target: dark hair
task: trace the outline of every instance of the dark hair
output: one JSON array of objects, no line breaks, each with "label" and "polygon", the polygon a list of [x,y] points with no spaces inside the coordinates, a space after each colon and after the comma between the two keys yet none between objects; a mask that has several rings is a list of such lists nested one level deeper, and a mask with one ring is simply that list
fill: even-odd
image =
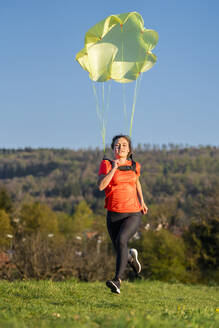
[{"label": "dark hair", "polygon": [[126,135],[120,134],[121,135],[117,135],[113,137],[111,145],[112,150],[114,150],[115,143],[117,139],[121,138],[125,138],[127,141],[129,145],[129,152],[127,156],[127,159],[130,158],[132,159],[132,144],[131,139],[130,137]]}]

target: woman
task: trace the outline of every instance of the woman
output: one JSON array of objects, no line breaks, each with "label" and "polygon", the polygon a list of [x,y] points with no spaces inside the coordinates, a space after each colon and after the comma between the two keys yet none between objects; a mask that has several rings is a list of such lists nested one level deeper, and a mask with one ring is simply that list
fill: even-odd
[{"label": "woman", "polygon": [[98,184],[100,191],[105,190],[105,208],[107,208],[107,225],[108,231],[116,251],[116,270],[115,277],[111,280],[107,280],[106,285],[115,293],[120,293],[120,289],[121,279],[126,268],[128,261],[136,273],[141,272],[141,266],[138,260],[138,250],[132,249],[128,252],[127,244],[130,238],[134,236],[140,224],[142,214],[146,214],[148,210],[143,198],[141,185],[139,180],[140,172],[140,164],[128,159],[132,157],[132,147],[130,137],[123,135],[118,135],[113,138],[111,146],[114,153],[114,160],[112,161],[104,159],[100,164]]}]

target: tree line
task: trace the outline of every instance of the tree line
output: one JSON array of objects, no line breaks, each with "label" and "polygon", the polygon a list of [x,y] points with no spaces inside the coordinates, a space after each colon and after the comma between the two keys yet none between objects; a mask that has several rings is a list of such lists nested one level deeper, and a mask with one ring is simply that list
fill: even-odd
[{"label": "tree line", "polygon": [[[15,277],[62,278],[73,275],[85,280],[104,279],[107,272],[113,272],[113,250],[105,228],[104,192],[99,192],[96,184],[98,169],[104,153],[98,149],[79,150],[59,149],[35,149],[27,148],[15,150],[0,149],[0,247],[2,251],[7,251],[13,261],[13,266],[6,264],[0,268],[0,275],[11,278]],[[182,281],[199,282],[219,281],[218,271],[219,247],[219,149],[215,147],[184,147],[176,145],[159,146],[139,145],[134,151],[134,157],[141,165],[141,181],[145,200],[149,208],[148,215],[143,218],[142,225],[138,235],[131,243],[140,249],[143,263],[143,273],[144,278],[175,279]],[[98,264],[89,261],[88,251],[93,253]],[[99,272],[95,277],[95,264],[99,268]],[[107,148],[107,156],[110,157],[110,150]],[[73,258],[77,257],[77,267]],[[129,270],[127,275],[132,275]]]}]

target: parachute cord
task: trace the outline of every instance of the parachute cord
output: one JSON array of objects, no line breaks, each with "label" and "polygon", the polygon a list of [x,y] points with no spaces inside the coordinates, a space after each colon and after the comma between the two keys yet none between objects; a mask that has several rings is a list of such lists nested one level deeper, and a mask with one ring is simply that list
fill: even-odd
[{"label": "parachute cord", "polygon": [[133,102],[131,116],[130,127],[129,131],[129,135],[131,138],[132,130],[133,122],[135,109],[137,98],[138,93],[141,80],[141,78],[137,78],[135,82],[135,87],[134,91]]},{"label": "parachute cord", "polygon": [[104,83],[102,83],[102,101],[103,115],[104,113]]},{"label": "parachute cord", "polygon": [[[99,120],[100,128],[102,139],[103,146],[104,152],[105,155],[105,140],[106,130],[104,116],[104,111],[103,109],[101,113],[101,109],[100,104],[98,97],[96,87],[94,82],[92,82],[93,91],[96,102],[96,106],[97,116]],[[104,102],[104,86],[102,89],[102,98]]]},{"label": "parachute cord", "polygon": [[105,114],[105,104],[104,89],[104,83],[102,83],[102,121],[101,123],[102,127],[101,131],[103,142],[104,154],[105,156],[105,146],[106,130]]},{"label": "parachute cord", "polygon": [[93,91],[96,103],[96,109],[98,118],[99,120],[101,116],[100,111],[100,106],[98,97],[96,89],[94,82],[92,82]]},{"label": "parachute cord", "polygon": [[[141,76],[138,76],[135,82],[135,86],[133,100],[131,116],[130,127],[129,131],[129,135],[131,138],[132,130],[133,122],[135,109],[137,98],[139,88],[142,76],[141,72],[141,68],[139,71],[139,75]],[[140,54],[140,43],[138,48],[139,56]]]},{"label": "parachute cord", "polygon": [[[125,123],[125,130],[128,131],[127,113],[126,94],[126,90],[125,83],[122,83],[122,96],[123,104],[123,108]],[[122,39],[121,56],[122,60],[121,63],[124,63],[124,42],[125,34],[123,33],[122,35]],[[121,32],[123,32],[124,32],[124,27],[125,26],[121,25]],[[122,65],[123,75],[124,73],[124,64],[122,64]]]},{"label": "parachute cord", "polygon": [[123,82],[122,86],[123,96],[123,108],[124,112],[125,124],[125,129],[129,130],[128,129],[127,118],[127,112],[126,97],[126,92],[125,85]]},{"label": "parachute cord", "polygon": [[107,114],[109,109],[110,103],[110,99],[111,89],[111,85],[109,80],[108,83],[108,94],[106,102],[106,114]]},{"label": "parachute cord", "polygon": [[138,99],[138,96],[139,92],[142,79],[142,75],[141,73],[138,79],[138,87],[136,96]]}]

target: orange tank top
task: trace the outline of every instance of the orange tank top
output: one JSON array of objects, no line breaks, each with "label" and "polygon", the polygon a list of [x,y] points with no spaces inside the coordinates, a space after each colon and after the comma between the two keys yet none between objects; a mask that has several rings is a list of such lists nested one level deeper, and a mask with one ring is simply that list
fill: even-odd
[{"label": "orange tank top", "polygon": [[[140,175],[140,164],[136,161],[136,172],[132,170],[125,171],[121,171],[117,169],[112,179],[109,184],[105,189],[105,206],[109,211],[123,213],[140,212],[141,208],[138,198],[136,184],[137,179]],[[99,175],[103,174],[107,175],[112,168],[111,162],[107,160],[103,160],[100,165]],[[131,167],[132,161],[126,161],[125,165],[130,165]]]}]

